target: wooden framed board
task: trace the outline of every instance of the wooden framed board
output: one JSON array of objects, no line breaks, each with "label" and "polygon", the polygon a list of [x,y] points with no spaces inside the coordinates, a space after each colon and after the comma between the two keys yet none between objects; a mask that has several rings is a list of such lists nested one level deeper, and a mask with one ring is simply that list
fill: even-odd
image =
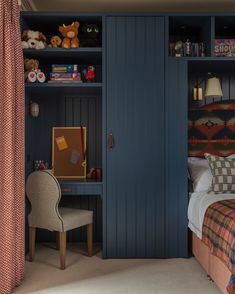
[{"label": "wooden framed board", "polygon": [[52,134],[52,162],[53,172],[56,178],[64,179],[77,179],[81,178],[82,179],[86,178],[86,127],[54,127]]}]

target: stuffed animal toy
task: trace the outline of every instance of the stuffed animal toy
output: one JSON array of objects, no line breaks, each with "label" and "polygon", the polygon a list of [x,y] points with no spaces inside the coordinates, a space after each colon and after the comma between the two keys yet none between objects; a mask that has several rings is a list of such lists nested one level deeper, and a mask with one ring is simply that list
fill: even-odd
[{"label": "stuffed animal toy", "polygon": [[25,48],[43,49],[46,47],[46,38],[44,34],[38,31],[26,30],[23,32],[22,39],[22,47]]},{"label": "stuffed animal toy", "polygon": [[83,70],[83,75],[86,82],[94,82],[95,78],[95,70],[94,66],[88,66],[88,68]]},{"label": "stuffed animal toy", "polygon": [[61,46],[62,41],[60,37],[56,35],[54,36],[52,36],[50,40],[50,44],[47,46],[50,48],[56,48]]},{"label": "stuffed animal toy", "polygon": [[24,60],[25,76],[25,81],[33,83],[37,81],[41,83],[44,83],[46,80],[45,74],[39,69],[39,61],[35,59],[26,59]]},{"label": "stuffed animal toy", "polygon": [[82,26],[81,46],[84,47],[99,47],[100,45],[100,31],[98,25],[94,24],[86,24]]},{"label": "stuffed animal toy", "polygon": [[62,42],[62,47],[67,49],[68,48],[78,48],[80,44],[78,37],[78,29],[80,25],[80,23],[78,22],[74,22],[70,25],[66,26],[63,24],[63,26],[59,26],[59,30],[64,38]]}]

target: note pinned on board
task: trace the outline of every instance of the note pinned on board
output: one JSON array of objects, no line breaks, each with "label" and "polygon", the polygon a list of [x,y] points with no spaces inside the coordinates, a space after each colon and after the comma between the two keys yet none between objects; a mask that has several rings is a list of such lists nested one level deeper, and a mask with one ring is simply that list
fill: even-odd
[{"label": "note pinned on board", "polygon": [[64,136],[61,136],[56,138],[57,148],[58,146],[59,151],[62,151],[68,148],[68,145]]},{"label": "note pinned on board", "polygon": [[79,160],[80,156],[80,154],[79,150],[72,150],[70,158],[70,163],[75,164],[77,164]]}]

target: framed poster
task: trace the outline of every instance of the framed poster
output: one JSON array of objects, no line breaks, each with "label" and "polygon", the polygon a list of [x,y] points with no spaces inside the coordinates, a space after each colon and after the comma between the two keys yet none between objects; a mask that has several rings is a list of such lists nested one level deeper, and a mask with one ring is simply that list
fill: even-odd
[{"label": "framed poster", "polygon": [[54,127],[52,134],[52,162],[53,172],[55,176],[60,179],[82,179],[86,178],[86,127]]}]

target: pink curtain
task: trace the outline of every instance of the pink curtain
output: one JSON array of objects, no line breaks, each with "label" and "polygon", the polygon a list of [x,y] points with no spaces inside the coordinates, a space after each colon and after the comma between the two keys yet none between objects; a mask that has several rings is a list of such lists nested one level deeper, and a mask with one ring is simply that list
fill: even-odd
[{"label": "pink curtain", "polygon": [[0,0],[0,294],[11,293],[13,288],[21,283],[24,275],[24,203],[25,199],[24,186],[24,88],[24,79],[23,58],[21,46],[19,14],[18,0]]}]

